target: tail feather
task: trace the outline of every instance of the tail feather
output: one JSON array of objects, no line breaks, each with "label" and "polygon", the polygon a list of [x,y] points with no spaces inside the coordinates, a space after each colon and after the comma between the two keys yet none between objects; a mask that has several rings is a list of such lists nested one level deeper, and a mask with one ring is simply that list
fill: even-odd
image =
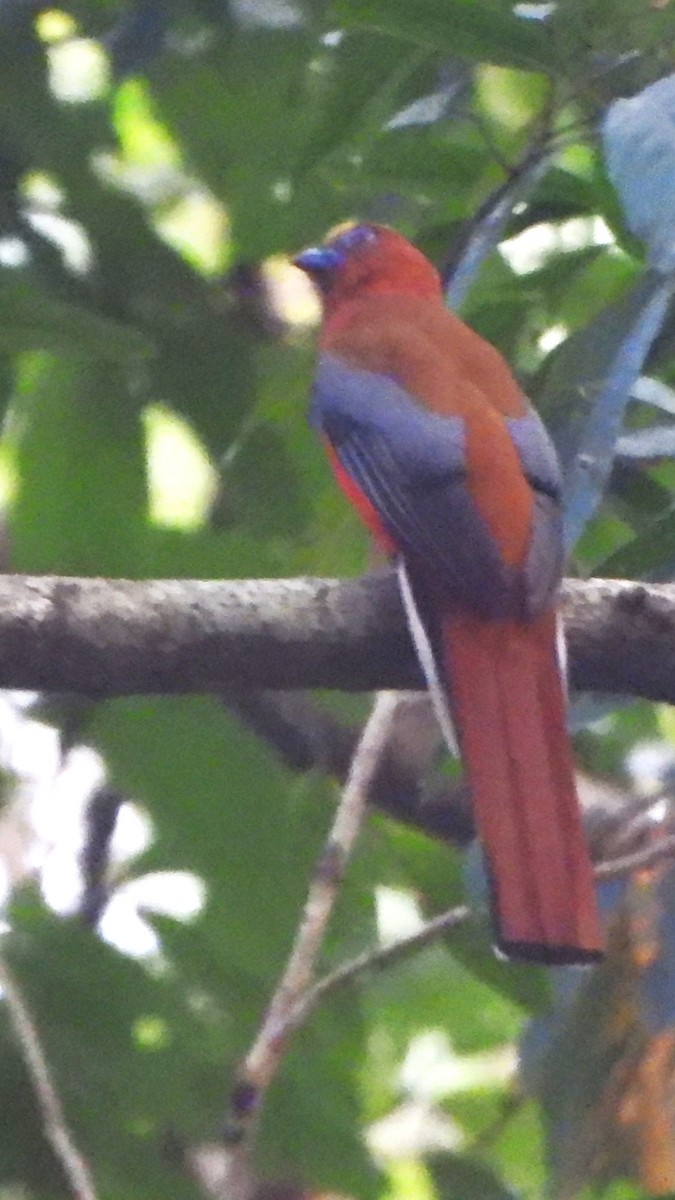
[{"label": "tail feather", "polygon": [[583,833],[566,728],[564,687],[557,659],[555,613],[549,612],[527,626],[516,622],[486,622],[459,615],[446,619],[442,633],[443,655],[477,820],[490,866],[494,890],[499,944],[506,954],[550,963],[592,960],[602,952],[602,938],[589,856]]},{"label": "tail feather", "polygon": [[589,962],[601,956],[603,942],[595,896],[592,869],[583,833],[566,724],[566,695],[558,654],[556,618],[552,610],[528,625],[510,621],[487,621],[456,613],[444,619],[441,629],[431,628],[427,613],[437,607],[424,592],[423,580],[417,579],[413,588],[405,565],[400,565],[399,578],[410,627],[443,730],[453,745],[452,725],[456,728],[471,791],[475,817],[489,864],[498,947],[508,956],[546,963]]}]

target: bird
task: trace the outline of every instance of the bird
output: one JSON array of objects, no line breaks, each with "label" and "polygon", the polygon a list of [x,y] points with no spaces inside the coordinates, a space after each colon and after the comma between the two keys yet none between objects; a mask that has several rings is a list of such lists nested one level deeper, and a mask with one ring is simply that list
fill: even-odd
[{"label": "bird", "polygon": [[315,284],[323,308],[317,360],[308,418],[322,440],[337,482],[377,542],[394,561],[410,632],[446,741],[459,747],[487,870],[496,951],[503,958],[550,965],[592,963],[603,956],[604,944],[590,857],[583,830],[566,719],[567,695],[557,597],[564,565],[560,469],[552,440],[500,353],[445,306],[440,276],[430,260],[398,231],[377,223],[352,222],[329,233],[323,243],[305,249],[292,260]]}]

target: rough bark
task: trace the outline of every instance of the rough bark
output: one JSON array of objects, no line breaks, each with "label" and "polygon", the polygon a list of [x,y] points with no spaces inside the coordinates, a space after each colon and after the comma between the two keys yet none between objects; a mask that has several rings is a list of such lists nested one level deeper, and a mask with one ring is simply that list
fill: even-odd
[{"label": "rough bark", "polygon": [[[79,693],[91,696],[220,691],[234,685],[288,689],[322,687],[356,691],[421,686],[392,573],[384,572],[351,581],[312,579],[233,581],[136,581],[14,576],[0,577],[0,687]],[[616,692],[675,703],[675,585],[642,585],[616,580],[567,581],[563,601],[573,687],[594,691]]]}]

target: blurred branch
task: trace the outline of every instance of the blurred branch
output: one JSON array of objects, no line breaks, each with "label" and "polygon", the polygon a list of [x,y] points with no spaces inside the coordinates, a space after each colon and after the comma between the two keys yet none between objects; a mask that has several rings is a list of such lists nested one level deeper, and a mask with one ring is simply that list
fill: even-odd
[{"label": "blurred branch", "polygon": [[[391,736],[381,755],[366,798],[370,807],[431,837],[464,849],[476,837],[469,791],[465,778],[451,778],[435,768],[438,757],[447,750],[430,701],[426,693],[401,691]],[[305,693],[239,688],[220,696],[227,709],[263,740],[287,768],[297,772],[319,772],[344,782],[363,726],[342,722],[315,697]],[[668,792],[637,798],[625,788],[577,771],[577,788],[592,859],[600,864],[598,878],[610,878],[641,866],[646,839],[652,837],[655,829],[654,807],[671,799]],[[649,864],[656,855],[652,844],[646,851]]]},{"label": "blurred branch", "polygon": [[[388,969],[471,920],[473,911],[466,905],[458,905],[426,921],[413,933],[380,948],[366,950],[317,980],[299,999],[294,1008],[290,1009],[284,1029],[286,1037],[301,1026],[315,1008],[328,994],[352,983],[363,975]],[[636,872],[675,857],[675,836],[670,836],[646,846],[632,854],[599,862],[593,867],[597,882],[628,876]]]},{"label": "blurred branch", "polygon": [[415,932],[378,949],[365,951],[319,979],[303,996],[289,1018],[290,1027],[295,1030],[306,1020],[318,1003],[335,990],[350,984],[362,975],[387,969],[434,942],[446,934],[465,924],[472,917],[469,906],[460,905],[446,911],[427,921]]},{"label": "blurred branch", "polygon": [[150,65],[154,59],[158,57],[164,49],[169,18],[165,5],[147,0],[136,0],[127,9],[110,32],[101,39],[111,58],[111,62],[115,75],[119,78],[139,73]]},{"label": "blurred branch", "polygon": [[456,310],[460,309],[485,260],[495,251],[518,203],[534,188],[548,165],[550,151],[546,143],[546,137],[540,133],[529,148],[521,161],[512,168],[506,181],[489,196],[463,231],[463,243],[461,251],[454,249],[451,261],[446,263],[442,271],[446,302],[449,308]]},{"label": "blurred branch", "polygon": [[[348,581],[319,579],[206,581],[169,580],[141,581],[9,576],[0,577],[0,688],[71,692],[97,697],[142,694],[221,692],[233,684],[267,688],[334,688],[356,691],[423,686],[407,633],[393,573],[387,571]],[[584,690],[622,693],[675,704],[675,585],[646,585],[616,580],[567,581],[562,596],[573,686]]]},{"label": "blurred branch", "polygon": [[564,509],[566,546],[573,547],[599,505],[614,462],[617,440],[621,431],[624,413],[633,385],[639,376],[652,345],[661,329],[675,290],[675,271],[662,276],[655,272],[645,277],[644,285],[650,289],[635,316],[630,330],[620,343],[586,421],[577,452],[566,473]]},{"label": "blurred branch", "polygon": [[[391,737],[382,752],[368,791],[368,802],[373,808],[439,839],[464,847],[473,839],[474,831],[467,788],[462,780],[453,781],[441,773],[428,779],[429,769],[442,743],[442,735],[429,701],[425,694],[400,692]],[[269,746],[287,767],[298,772],[319,771],[344,783],[363,727],[342,723],[314,698],[302,693],[239,688],[230,690],[221,697],[227,708]]]},{"label": "blurred branch", "polygon": [[633,853],[599,863],[595,866],[595,877],[600,881],[625,877],[635,872],[649,868],[666,860],[675,858],[675,835],[670,835],[659,840],[653,841]]},{"label": "blurred branch", "polygon": [[84,841],[79,860],[83,883],[82,893],[78,907],[81,919],[91,928],[95,928],[103,913],[109,898],[108,874],[112,841],[120,811],[125,799],[120,791],[106,783],[96,788],[89,798],[84,815]]},{"label": "blurred branch", "polygon": [[[240,1068],[230,1101],[230,1110],[226,1124],[226,1137],[237,1146],[236,1157],[244,1161],[248,1158],[251,1140],[265,1095],[278,1070],[292,1033],[301,1024],[304,1001],[312,984],[317,960],[350,857],[362,824],[366,805],[366,797],[382,751],[387,742],[398,702],[396,694],[385,692],[378,696],[355,752],[346,784],[341,795],[327,839],[316,863],[299,927],[285,968],[252,1046]],[[228,1181],[227,1200],[234,1200],[230,1181]]]},{"label": "blurred branch", "polygon": [[0,960],[0,984],[16,1038],[20,1048],[42,1118],[44,1133],[63,1171],[75,1200],[97,1200],[94,1185],[88,1165],[77,1148],[66,1122],[65,1116],[39,1035],[20,989],[6,963]]}]

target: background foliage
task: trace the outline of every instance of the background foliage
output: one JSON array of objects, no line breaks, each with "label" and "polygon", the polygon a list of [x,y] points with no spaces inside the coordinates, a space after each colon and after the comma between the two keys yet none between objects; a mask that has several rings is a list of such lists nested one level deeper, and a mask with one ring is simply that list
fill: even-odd
[{"label": "background foliage", "polygon": [[[663,0],[573,0],[515,6],[502,0],[280,0],[68,1],[49,11],[31,0],[0,2],[0,468],[7,518],[6,568],[24,572],[190,577],[357,573],[368,565],[365,537],[335,491],[304,419],[312,357],[312,302],[279,259],[351,216],[394,223],[444,267],[452,304],[508,357],[553,429],[568,472],[568,530],[578,572],[669,579],[675,557],[673,256],[675,236],[675,6]],[[97,908],[125,897],[150,873],[183,871],[203,883],[203,905],[191,920],[145,911],[146,953],[137,957],[117,924],[114,945],[83,920],[70,867],[72,903],[47,904],[43,876],[33,868],[7,896],[5,951],[34,1014],[71,1124],[104,1197],[199,1196],[188,1162],[193,1148],[220,1136],[229,1074],[251,1039],[292,937],[312,860],[324,834],[334,788],[321,777],[296,778],[214,698],[51,705],[64,747],[62,761],[45,769],[57,835],[77,851],[85,832],[71,815],[79,783],[62,781],[74,747],[84,742],[102,753],[113,794],[131,798],[152,823],[145,849],[131,858],[123,836]],[[436,947],[327,1001],[295,1044],[266,1111],[259,1148],[265,1178],[367,1198],[430,1200],[470,1196],[575,1195],[591,1187],[614,1199],[674,1191],[672,931],[655,916],[657,898],[668,914],[673,881],[644,875],[638,900],[625,896],[612,960],[589,982],[494,963],[487,930]],[[349,877],[325,954],[329,966],[373,943],[391,912],[438,911],[464,894],[458,853],[374,818]],[[650,743],[654,768],[672,760],[673,717],[664,710],[617,700],[575,707],[580,763],[614,783],[613,803],[645,782],[632,749]],[[65,1191],[4,1013],[0,1011],[0,1186],[5,1194],[54,1197]],[[27,784],[7,779],[0,836],[26,808]],[[512,1046],[522,1035],[522,1072],[514,1082]],[[329,699],[355,720],[361,704]]]}]

